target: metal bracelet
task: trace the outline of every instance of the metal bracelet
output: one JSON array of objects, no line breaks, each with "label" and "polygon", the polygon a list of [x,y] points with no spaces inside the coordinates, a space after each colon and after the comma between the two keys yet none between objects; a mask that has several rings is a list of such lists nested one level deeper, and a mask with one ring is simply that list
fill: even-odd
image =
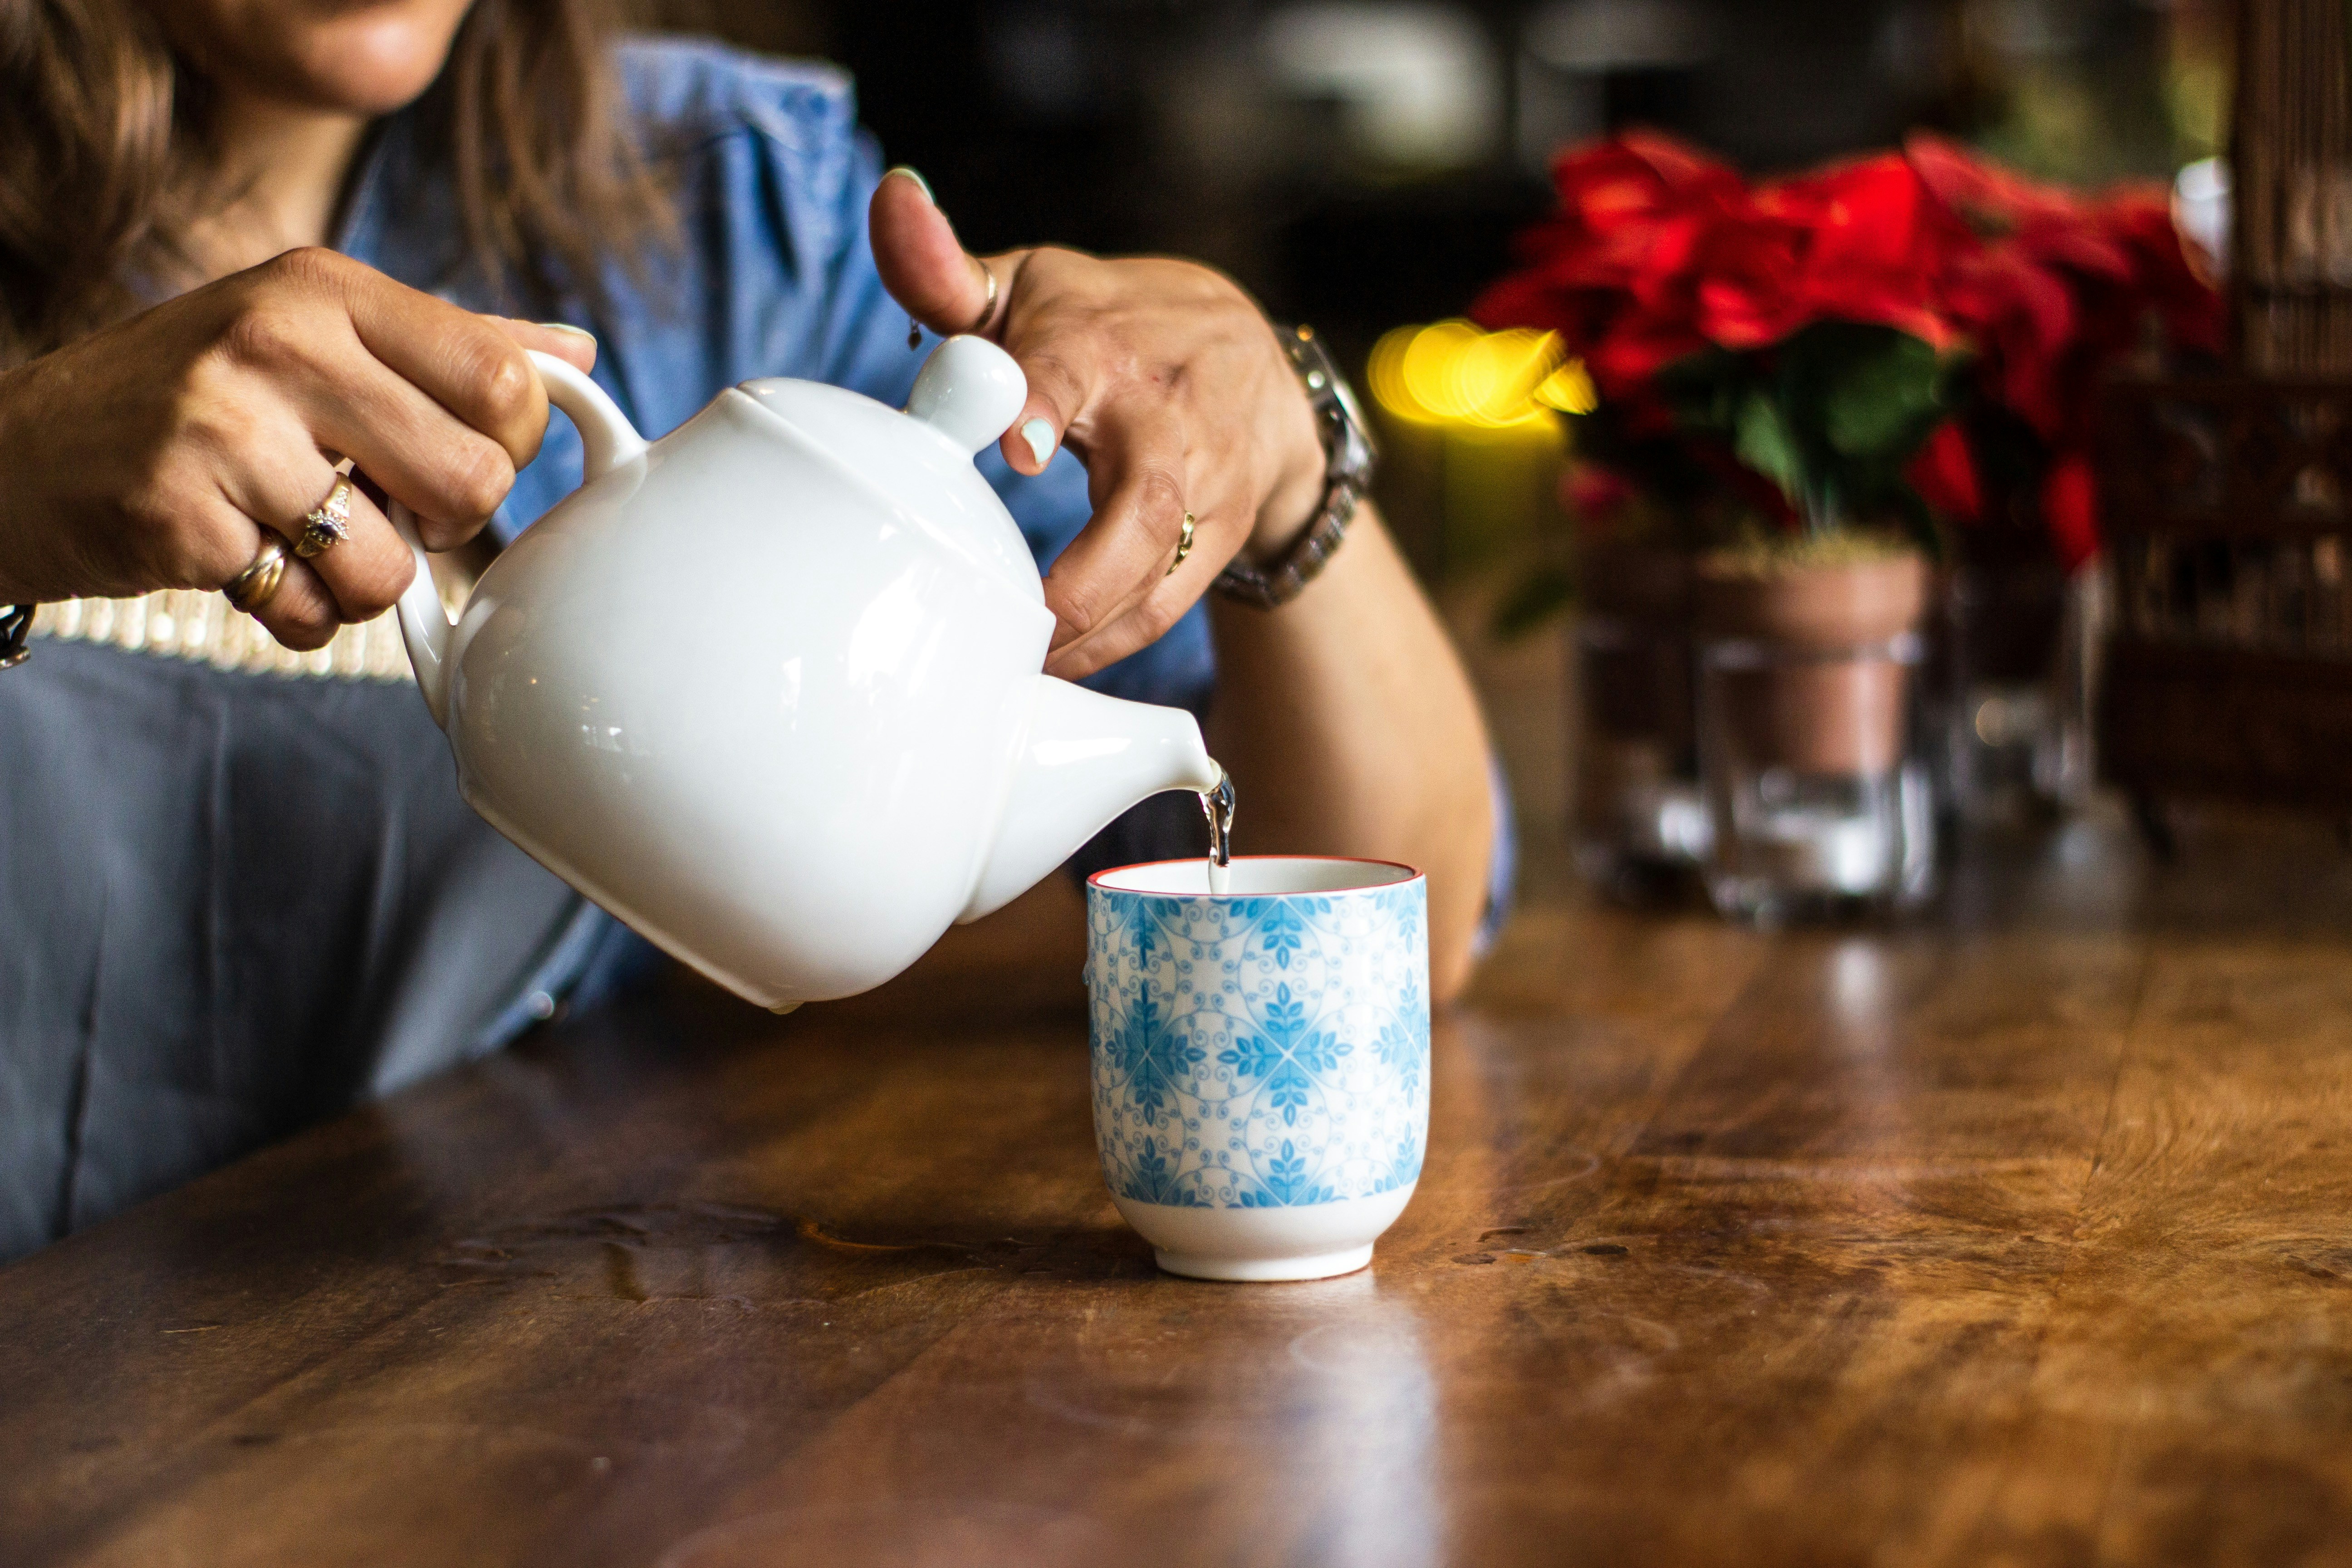
[{"label": "metal bracelet", "polygon": [[0,670],[23,663],[28,657],[27,643],[37,606],[34,604],[11,605],[0,611]]},{"label": "metal bracelet", "polygon": [[1339,479],[1332,483],[1312,524],[1277,563],[1262,569],[1235,557],[1217,578],[1213,587],[1223,596],[1263,609],[1275,609],[1291,601],[1318,574],[1342,541],[1362,495],[1352,482]]}]

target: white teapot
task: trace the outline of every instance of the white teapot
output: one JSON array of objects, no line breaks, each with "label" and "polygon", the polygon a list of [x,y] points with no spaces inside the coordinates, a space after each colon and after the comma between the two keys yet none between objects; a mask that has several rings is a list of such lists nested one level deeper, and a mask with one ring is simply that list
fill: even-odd
[{"label": "white teapot", "polygon": [[[551,401],[576,423],[584,443],[584,482],[494,561],[453,626],[441,607],[422,552],[399,619],[425,701],[451,741],[464,797],[490,823],[553,872],[668,952],[746,998],[776,1009],[865,991],[903,971],[949,928],[992,912],[1042,879],[1118,814],[1151,793],[1213,789],[1220,775],[1189,712],[1109,699],[1041,673],[1054,624],[1029,548],[971,457],[1006,429],[1026,397],[1020,368],[985,340],[953,338],[927,362],[904,414],[858,394],[798,379],[755,380],[728,391],[671,435],[648,445],[593,380],[561,360],[532,353]],[[415,547],[414,521],[397,506],[393,520]]]}]

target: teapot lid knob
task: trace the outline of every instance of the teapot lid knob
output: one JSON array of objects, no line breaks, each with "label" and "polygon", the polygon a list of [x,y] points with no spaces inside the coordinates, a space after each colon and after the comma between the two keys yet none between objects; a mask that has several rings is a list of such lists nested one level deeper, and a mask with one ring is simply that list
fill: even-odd
[{"label": "teapot lid knob", "polygon": [[912,390],[905,413],[935,427],[968,454],[975,454],[1003,435],[1026,402],[1026,379],[1016,362],[996,344],[976,336],[958,335],[943,341],[923,366]]}]

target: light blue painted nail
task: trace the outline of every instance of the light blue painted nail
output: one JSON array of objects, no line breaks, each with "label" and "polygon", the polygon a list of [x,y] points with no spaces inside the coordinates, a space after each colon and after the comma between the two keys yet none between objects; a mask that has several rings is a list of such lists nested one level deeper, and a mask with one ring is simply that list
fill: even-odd
[{"label": "light blue painted nail", "polygon": [[1043,417],[1035,417],[1026,422],[1021,426],[1020,433],[1041,468],[1047,464],[1053,455],[1055,446],[1055,434],[1049,421]]},{"label": "light blue painted nail", "polygon": [[909,180],[920,190],[926,201],[937,205],[936,198],[927,181],[912,167],[905,165],[897,165],[887,171],[884,177],[901,176]]}]

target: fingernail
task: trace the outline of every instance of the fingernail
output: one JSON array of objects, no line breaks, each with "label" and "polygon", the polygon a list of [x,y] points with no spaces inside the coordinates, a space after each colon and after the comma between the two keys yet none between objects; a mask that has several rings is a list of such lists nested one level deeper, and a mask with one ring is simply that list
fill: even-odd
[{"label": "fingernail", "polygon": [[1020,433],[1041,468],[1047,464],[1053,455],[1055,445],[1055,432],[1049,421],[1043,417],[1035,417],[1026,422],[1021,426]]},{"label": "fingernail", "polygon": [[588,330],[568,322],[559,321],[545,321],[537,323],[542,329],[578,337],[592,342],[595,341],[594,334]]},{"label": "fingernail", "polygon": [[936,206],[936,198],[927,181],[912,167],[901,164],[888,169],[884,177],[901,176],[912,182],[922,194],[926,201]]}]

